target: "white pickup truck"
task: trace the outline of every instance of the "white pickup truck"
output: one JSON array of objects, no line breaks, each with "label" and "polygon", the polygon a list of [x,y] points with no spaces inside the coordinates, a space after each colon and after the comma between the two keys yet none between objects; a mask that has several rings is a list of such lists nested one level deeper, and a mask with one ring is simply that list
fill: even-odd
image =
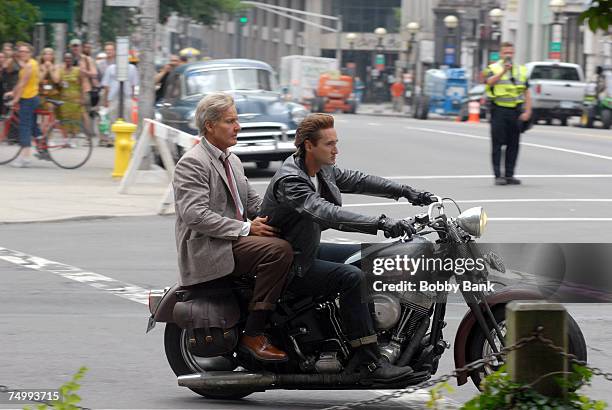
[{"label": "white pickup truck", "polygon": [[568,117],[582,115],[582,103],[586,87],[582,68],[577,64],[553,62],[531,62],[526,64],[533,105],[533,119],[536,124],[538,120],[545,120],[549,125],[555,117],[560,120],[562,125],[567,125]]}]

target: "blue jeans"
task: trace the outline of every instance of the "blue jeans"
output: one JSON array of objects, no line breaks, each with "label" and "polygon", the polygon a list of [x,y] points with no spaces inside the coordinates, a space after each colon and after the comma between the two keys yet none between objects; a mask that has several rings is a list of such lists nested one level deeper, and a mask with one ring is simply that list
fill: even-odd
[{"label": "blue jeans", "polygon": [[40,98],[37,96],[31,98],[19,100],[19,139],[21,147],[30,147],[32,136],[37,137],[41,135],[40,129],[38,127],[35,111],[40,104]]},{"label": "blue jeans", "polygon": [[340,313],[347,332],[347,337],[350,341],[376,334],[368,304],[369,298],[367,287],[367,279],[364,273],[356,266],[341,263],[354,253],[360,250],[360,245],[321,243],[316,258],[308,272],[302,277],[294,277],[289,286],[290,292],[303,296],[323,296],[334,298],[336,294],[340,293]]}]

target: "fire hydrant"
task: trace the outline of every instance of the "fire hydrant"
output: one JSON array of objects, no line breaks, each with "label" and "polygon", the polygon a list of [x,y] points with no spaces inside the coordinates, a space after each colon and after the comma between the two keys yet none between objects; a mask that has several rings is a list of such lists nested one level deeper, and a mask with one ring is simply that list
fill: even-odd
[{"label": "fire hydrant", "polygon": [[138,127],[134,124],[126,122],[119,118],[112,126],[111,129],[115,134],[115,160],[113,174],[112,172],[112,177],[117,178],[123,177],[130,161],[132,149],[135,142],[131,135],[135,132]]}]

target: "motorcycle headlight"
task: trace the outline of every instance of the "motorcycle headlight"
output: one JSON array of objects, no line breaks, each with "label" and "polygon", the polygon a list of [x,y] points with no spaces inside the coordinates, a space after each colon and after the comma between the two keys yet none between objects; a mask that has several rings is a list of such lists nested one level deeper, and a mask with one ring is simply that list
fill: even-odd
[{"label": "motorcycle headlight", "polygon": [[308,114],[308,112],[302,107],[296,107],[291,110],[291,116],[294,122],[299,125],[304,119]]},{"label": "motorcycle headlight", "polygon": [[457,221],[460,227],[464,230],[471,235],[476,237],[480,237],[484,231],[487,223],[487,217],[486,213],[482,207],[475,207],[467,210],[462,213],[457,217]]}]

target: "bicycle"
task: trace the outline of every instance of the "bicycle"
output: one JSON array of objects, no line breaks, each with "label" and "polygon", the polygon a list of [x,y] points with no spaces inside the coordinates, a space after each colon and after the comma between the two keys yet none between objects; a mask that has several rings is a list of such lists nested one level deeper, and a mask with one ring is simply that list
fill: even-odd
[{"label": "bicycle", "polygon": [[[32,140],[36,149],[35,156],[42,160],[48,160],[65,169],[76,169],[85,164],[92,154],[93,148],[93,142],[90,133],[86,131],[83,125],[80,121],[57,119],[54,112],[55,108],[64,105],[62,101],[46,98],[45,101],[53,105],[53,110],[39,108],[35,110],[39,127],[42,135]],[[0,118],[0,165],[7,164],[17,158],[22,149],[20,144],[17,130],[19,122],[18,110],[16,106],[8,107],[8,113]]]}]

